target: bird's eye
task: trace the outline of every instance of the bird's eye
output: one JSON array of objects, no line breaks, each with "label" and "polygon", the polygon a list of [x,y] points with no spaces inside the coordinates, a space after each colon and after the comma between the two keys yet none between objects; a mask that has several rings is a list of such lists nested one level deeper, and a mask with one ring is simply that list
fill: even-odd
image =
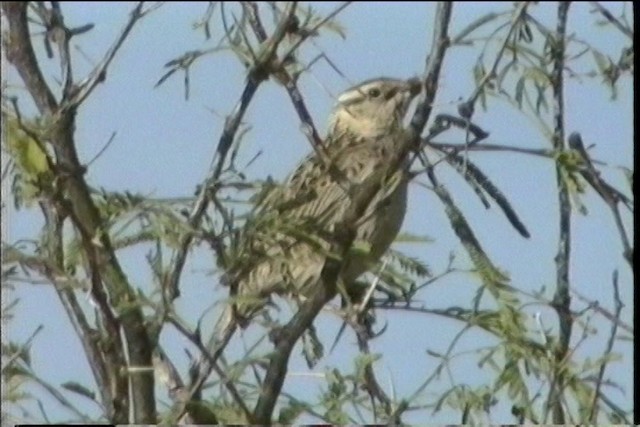
[{"label": "bird's eye", "polygon": [[369,88],[368,94],[370,97],[375,98],[379,96],[380,96],[381,92],[380,89],[376,88],[371,88],[370,90]]}]

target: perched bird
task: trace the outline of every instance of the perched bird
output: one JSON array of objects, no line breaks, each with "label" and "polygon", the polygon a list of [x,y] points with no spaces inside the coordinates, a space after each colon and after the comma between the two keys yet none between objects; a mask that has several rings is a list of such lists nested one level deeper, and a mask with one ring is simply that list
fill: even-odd
[{"label": "perched bird", "polygon": [[[236,319],[244,326],[266,303],[272,294],[289,295],[302,300],[310,294],[311,287],[317,284],[332,243],[332,233],[336,224],[342,221],[354,194],[365,180],[386,179],[390,156],[406,136],[403,121],[412,100],[422,89],[418,79],[403,80],[379,78],[366,81],[347,90],[338,97],[323,146],[317,149],[303,161],[282,186],[276,186],[264,192],[240,234],[223,281],[230,286]],[[408,177],[405,167],[385,181],[369,204],[363,216],[358,222],[355,243],[362,250],[345,260],[339,280],[346,288],[371,267],[386,251],[400,230],[406,212]]]}]

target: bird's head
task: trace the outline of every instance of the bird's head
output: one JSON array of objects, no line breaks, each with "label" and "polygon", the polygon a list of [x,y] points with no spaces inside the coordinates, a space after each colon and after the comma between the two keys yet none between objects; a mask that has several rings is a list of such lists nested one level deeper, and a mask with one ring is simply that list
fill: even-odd
[{"label": "bird's head", "polygon": [[402,80],[387,78],[379,78],[366,81],[343,92],[340,96],[332,114],[332,131],[342,132],[346,131],[364,137],[378,137],[401,127],[409,106],[414,97],[421,92],[422,84],[416,77],[408,80]]}]

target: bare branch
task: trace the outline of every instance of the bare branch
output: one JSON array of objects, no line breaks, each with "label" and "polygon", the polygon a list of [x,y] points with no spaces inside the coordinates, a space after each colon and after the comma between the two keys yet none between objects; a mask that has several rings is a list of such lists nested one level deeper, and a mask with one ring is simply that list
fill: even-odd
[{"label": "bare branch", "polygon": [[352,3],[351,1],[346,1],[339,6],[330,13],[313,27],[302,34],[297,42],[292,45],[289,49],[283,56],[284,59],[289,58],[309,36],[316,34],[317,30],[320,28],[336,16]]},{"label": "bare branch", "polygon": [[431,46],[432,50],[427,59],[424,78],[425,96],[417,106],[414,115],[411,120],[410,127],[413,133],[413,138],[418,138],[427,122],[431,114],[433,104],[437,92],[439,76],[441,71],[445,53],[450,44],[448,32],[449,24],[451,17],[453,4],[446,2],[439,2],[437,6],[434,22],[434,28]]},{"label": "bare branch", "polygon": [[241,3],[248,17],[251,26],[253,30],[256,37],[260,43],[264,42],[268,37],[260,18],[258,11],[258,7],[256,2],[250,1],[243,1]]},{"label": "bare branch", "polygon": [[617,323],[619,328],[623,329],[632,334],[634,334],[634,328],[630,325],[622,320],[614,314],[600,306],[599,302],[590,300],[581,294],[572,287],[571,291],[578,299],[588,304],[589,308],[600,314],[609,321]]},{"label": "bare branch", "polygon": [[272,423],[271,419],[274,408],[286,376],[288,362],[292,349],[299,338],[311,324],[324,305],[336,295],[336,284],[340,271],[342,262],[329,258],[324,265],[319,282],[314,287],[313,293],[308,300],[303,303],[298,311],[284,328],[272,332],[272,339],[275,348],[271,354],[266,376],[263,383],[261,393],[253,413],[253,423],[268,425]]},{"label": "bare branch", "polygon": [[[198,348],[206,360],[211,364],[212,368],[219,376],[222,383],[226,387],[236,403],[243,412],[247,420],[251,419],[251,412],[247,406],[232,380],[228,376],[226,372],[220,367],[217,361],[221,353],[211,354],[209,349],[214,347],[212,345],[206,346],[203,344],[198,333],[194,333],[174,316],[170,316],[169,321],[177,330]],[[179,396],[177,392],[175,397],[182,398],[185,396]],[[183,388],[181,384],[179,388]]]},{"label": "bare branch", "polygon": [[[568,189],[560,169],[562,165],[556,163],[556,176],[559,210],[559,232],[558,251],[555,258],[556,268],[556,288],[552,303],[552,307],[556,310],[559,320],[559,347],[555,353],[557,371],[553,376],[548,398],[546,412],[551,411],[553,422],[557,424],[565,424],[565,418],[561,400],[564,381],[560,372],[563,361],[569,350],[573,321],[570,309],[570,280],[569,276],[571,248],[571,208]],[[550,78],[553,96],[553,130],[552,141],[553,147],[558,153],[564,149],[564,80],[563,75],[565,55],[566,27],[570,2],[563,2],[558,5],[556,32],[551,37],[553,67]],[[546,423],[547,413],[542,421]]]},{"label": "bare branch", "polygon": [[80,82],[77,89],[63,105],[63,107],[73,109],[79,105],[88,97],[98,84],[103,82],[106,77],[107,70],[112,61],[135,25],[140,19],[146,15],[149,11],[143,11],[144,2],[139,2],[132,10],[129,15],[129,19],[122,29],[112,45],[105,54],[103,58],[90,74],[84,81]]},{"label": "bare branch", "polygon": [[[402,425],[401,416],[404,408],[400,407],[393,409],[393,402],[391,399],[380,385],[375,374],[372,363],[368,363],[364,368],[364,384],[368,393],[370,394],[372,401],[375,399],[379,400],[385,407],[385,411],[388,415],[388,423],[395,425]],[[355,329],[357,337],[358,345],[360,352],[365,355],[369,355],[371,354],[368,342],[369,338],[366,329],[361,325],[357,325]]]},{"label": "bare branch", "polygon": [[[152,373],[143,371],[151,366],[152,346],[144,324],[144,317],[139,306],[132,307],[130,303],[136,299],[135,294],[119,264],[99,211],[91,197],[90,191],[83,176],[87,169],[80,164],[74,139],[76,108],[95,86],[111,61],[133,25],[142,14],[140,4],[130,22],[94,74],[82,87],[73,100],[65,100],[58,106],[43,78],[34,54],[27,25],[26,5],[17,3],[3,3],[2,7],[10,20],[10,39],[8,45],[8,54],[43,116],[54,117],[42,136],[51,142],[56,156],[55,178],[60,188],[53,201],[55,209],[56,222],[69,216],[80,235],[92,283],[92,294],[96,301],[101,304],[100,313],[107,321],[111,339],[118,341],[124,336],[123,347],[114,346],[115,365],[109,366],[111,378],[118,384],[116,391],[119,395],[113,396],[114,411],[112,423],[129,423],[129,405],[132,404],[133,421],[139,423],[155,422],[156,414],[154,392],[154,381]],[[127,362],[129,368],[137,368],[136,372],[127,370],[129,377],[123,376],[121,369],[127,368]],[[128,392],[127,381],[131,381],[131,397]],[[105,402],[106,407],[113,402]]]},{"label": "bare branch", "polygon": [[598,2],[593,1],[589,3],[596,8],[596,9],[606,20],[612,24],[621,32],[632,40],[633,40],[633,31],[626,26],[621,23],[620,20],[613,16],[610,11],[605,8]]},{"label": "bare branch", "polygon": [[[476,145],[468,147],[468,151],[487,151],[510,152],[531,155],[548,158],[552,158],[555,152],[551,149],[545,149],[527,148],[497,144],[483,144],[481,145]],[[440,143],[430,142],[425,145],[441,150],[447,150],[454,149],[463,150],[465,145],[449,143]]]},{"label": "bare branch", "polygon": [[611,211],[618,230],[623,247],[623,256],[629,264],[632,270],[634,269],[633,256],[633,252],[623,224],[619,208],[619,202],[622,202],[628,208],[632,210],[633,203],[626,196],[603,180],[600,175],[599,171],[595,169],[588,153],[583,144],[582,139],[579,133],[573,132],[568,139],[568,144],[571,149],[575,150],[581,156],[584,166],[580,173],[581,175],[598,194],[607,205]]},{"label": "bare branch", "polygon": [[57,103],[41,72],[30,40],[31,40],[27,22],[27,11],[28,3],[12,2],[3,2],[1,7],[6,15],[9,23],[8,38],[3,41],[7,58],[15,67],[37,106],[41,114],[49,114],[56,110]]},{"label": "bare branch", "polygon": [[604,376],[604,373],[607,365],[606,361],[612,352],[615,339],[617,334],[617,330],[620,319],[622,309],[624,306],[620,298],[618,282],[618,273],[616,269],[612,276],[612,283],[614,296],[615,312],[614,317],[615,321],[612,322],[611,330],[603,357],[604,361],[600,367],[598,374],[589,416],[589,423],[597,423],[598,406],[598,401],[600,397],[600,391]]},{"label": "bare branch", "polygon": [[[215,165],[201,187],[188,219],[190,225],[194,228],[198,227],[209,204],[208,192],[217,190],[217,182],[223,170],[227,155],[243,117],[259,86],[269,75],[264,73],[273,59],[278,45],[284,38],[289,19],[295,14],[295,3],[290,3],[282,20],[269,40],[260,52],[258,61],[251,69],[244,89],[232,115],[225,120],[225,125],[217,146],[216,154],[214,158]],[[166,298],[171,301],[180,295],[179,286],[179,281],[193,237],[192,235],[186,235],[180,243],[178,251],[173,257],[167,282],[165,286]]]},{"label": "bare branch", "polygon": [[[189,224],[195,228],[199,225],[209,205],[211,198],[219,188],[218,180],[222,172],[236,133],[243,117],[260,84],[268,77],[272,70],[272,64],[276,58],[278,45],[282,42],[287,32],[291,20],[294,16],[297,4],[293,2],[288,4],[284,14],[270,38],[264,42],[255,62],[250,69],[245,87],[232,115],[226,119],[223,132],[219,140],[212,170],[202,186],[189,216]],[[208,344],[209,351],[205,353],[198,363],[198,372],[197,376],[181,398],[180,402],[173,407],[167,419],[170,423],[180,419],[187,405],[192,398],[199,393],[202,386],[214,367],[215,362],[222,352],[236,329],[235,320],[229,311],[225,310],[221,322],[225,322],[224,317],[228,317],[228,323],[220,325],[220,329],[215,331]],[[177,252],[173,257],[167,282],[164,288],[164,296],[169,302],[179,296],[179,281],[189,248],[194,236],[188,233],[183,239]]]},{"label": "bare branch", "polygon": [[517,23],[522,19],[526,12],[530,2],[524,1],[517,5],[518,6],[513,15],[509,29],[509,30],[495,58],[491,68],[477,86],[472,94],[464,104],[469,111],[473,112],[475,103],[488,83],[495,78],[497,68],[507,47],[511,41],[513,35],[517,27]]}]

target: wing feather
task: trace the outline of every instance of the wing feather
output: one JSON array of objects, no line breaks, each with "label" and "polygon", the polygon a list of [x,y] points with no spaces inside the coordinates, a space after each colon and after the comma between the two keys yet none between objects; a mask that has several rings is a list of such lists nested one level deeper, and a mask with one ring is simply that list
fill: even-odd
[{"label": "wing feather", "polygon": [[[361,141],[336,147],[324,162],[315,152],[306,158],[282,185],[270,189],[255,208],[254,216],[265,223],[253,232],[249,260],[236,274],[242,294],[259,294],[266,299],[270,293],[296,292],[305,294],[304,288],[317,282],[331,245],[329,238],[335,224],[342,220],[350,204],[351,194],[366,180],[385,176],[385,150],[376,148],[388,147],[392,142],[388,138],[377,141]],[[372,217],[359,226],[357,238],[363,239],[374,246],[385,246],[375,250],[374,257],[385,251],[398,230],[404,215],[406,192],[406,181],[397,179],[375,196],[364,215]],[[367,269],[366,260],[360,259],[349,263],[347,276],[354,279]],[[386,205],[399,205],[400,212],[390,211],[381,216],[371,214],[388,198]],[[397,223],[388,233],[376,236],[376,230],[385,230],[385,217],[390,215],[390,220]]]}]

